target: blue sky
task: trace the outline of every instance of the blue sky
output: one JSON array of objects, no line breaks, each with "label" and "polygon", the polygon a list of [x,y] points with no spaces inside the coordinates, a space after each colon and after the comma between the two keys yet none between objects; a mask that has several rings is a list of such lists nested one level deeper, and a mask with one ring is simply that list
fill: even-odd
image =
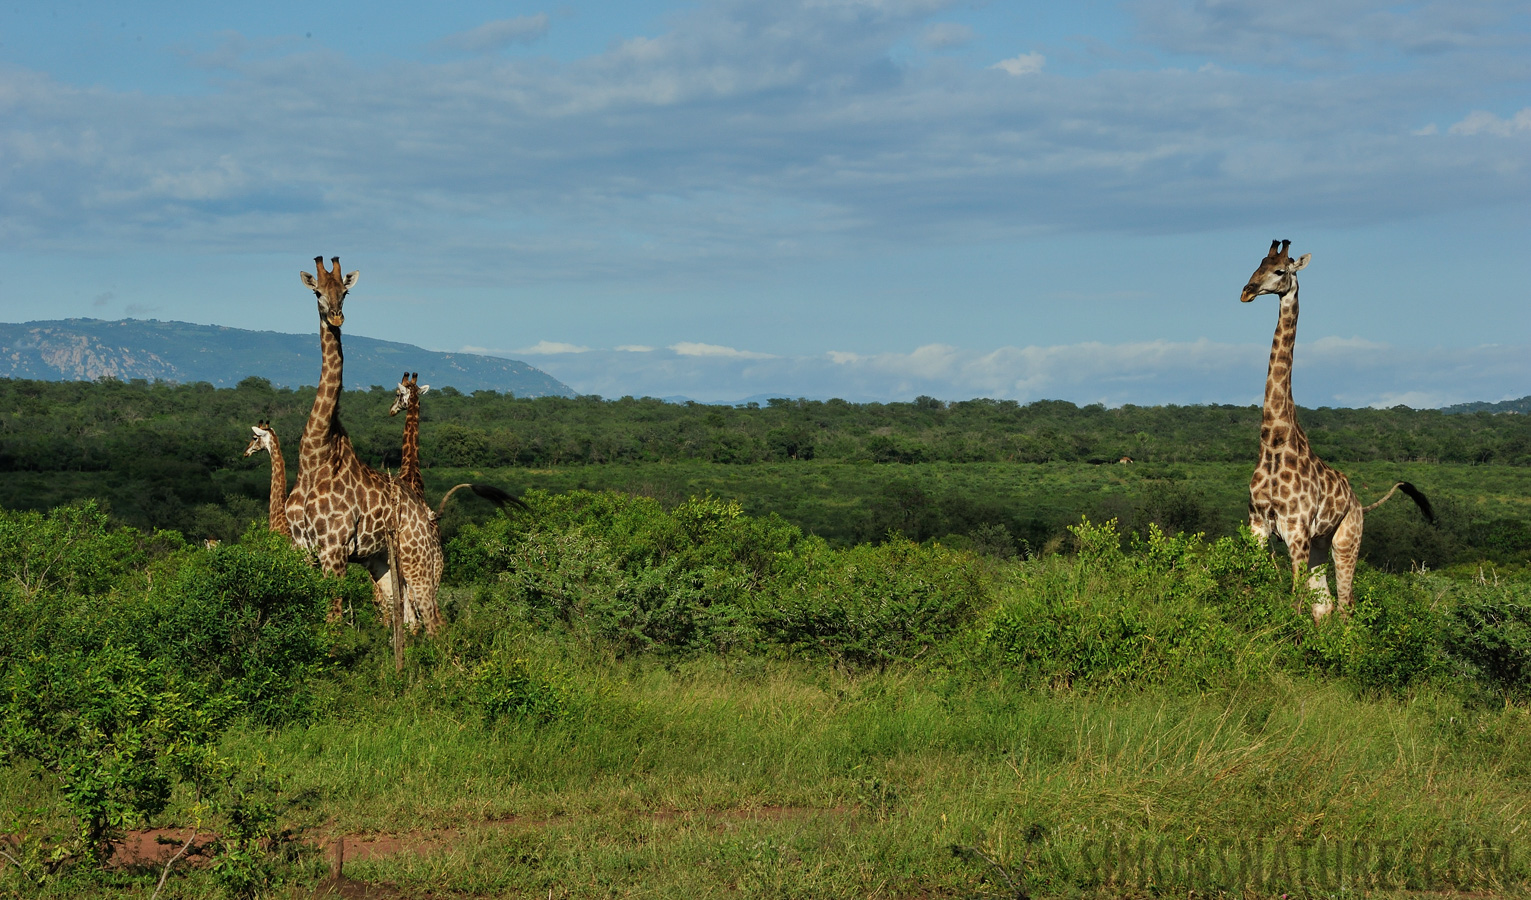
[{"label": "blue sky", "polygon": [[47,3],[0,6],[0,319],[161,318],[287,332],[316,330],[317,315],[296,276],[319,253],[363,274],[347,305],[347,331],[442,350],[470,349],[528,360],[583,392],[727,399],[779,394],[871,400],[982,396],[1116,403],[1259,402],[1275,300],[1240,305],[1235,296],[1273,237],[1308,253],[1294,388],[1303,405],[1432,405],[1531,394],[1531,320],[1521,273],[1531,232],[1531,9],[1523,3],[1246,2],[956,3],[933,0],[778,0],[774,2],[329,4]]}]

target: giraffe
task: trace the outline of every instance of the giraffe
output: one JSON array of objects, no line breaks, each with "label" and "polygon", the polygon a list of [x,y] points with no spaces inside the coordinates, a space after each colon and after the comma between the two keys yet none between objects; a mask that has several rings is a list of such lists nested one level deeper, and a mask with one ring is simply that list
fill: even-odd
[{"label": "giraffe", "polygon": [[419,461],[419,421],[420,417],[419,398],[429,391],[429,385],[418,385],[418,374],[405,372],[396,390],[396,398],[389,411],[389,416],[395,416],[402,410],[406,411],[401,463],[398,477],[401,482],[412,487],[423,497],[425,492]]},{"label": "giraffe", "polygon": [[271,470],[269,508],[269,529],[292,539],[292,532],[287,519],[286,508],[288,490],[286,481],[285,466],[277,436],[268,420],[251,427],[254,435],[244,454],[245,458],[263,450],[269,453],[271,460]]},{"label": "giraffe", "polygon": [[[436,601],[443,561],[435,517],[422,497],[360,461],[338,415],[338,401],[342,386],[343,359],[340,328],[344,321],[343,300],[360,275],[355,271],[342,276],[338,257],[332,257],[332,271],[325,271],[322,257],[315,257],[317,277],[301,271],[301,282],[315,294],[320,316],[321,374],[316,397],[301,438],[298,477],[286,503],[286,513],[295,543],[316,553],[318,565],[329,574],[342,576],[349,560],[365,565],[374,580],[374,598],[389,616],[391,593],[388,558],[388,536],[394,533],[405,596],[405,622],[413,632],[423,623],[429,635],[434,635],[442,624]],[[339,596],[332,601],[331,620],[340,618]]]},{"label": "giraffe", "polygon": [[1322,462],[1312,450],[1296,416],[1297,409],[1291,393],[1291,378],[1298,312],[1297,272],[1307,266],[1311,253],[1294,260],[1289,256],[1290,241],[1273,240],[1269,251],[1242,290],[1239,300],[1246,303],[1265,293],[1279,297],[1279,314],[1269,359],[1262,411],[1259,458],[1250,482],[1249,527],[1263,547],[1274,533],[1285,543],[1290,554],[1295,594],[1304,569],[1311,567],[1307,584],[1316,596],[1310,611],[1317,622],[1335,609],[1322,563],[1326,554],[1334,562],[1337,604],[1343,616],[1352,602],[1354,572],[1359,555],[1364,514],[1383,504],[1399,489],[1416,502],[1427,519],[1434,522],[1434,514],[1426,497],[1408,482],[1397,482],[1380,500],[1363,508],[1344,475]]}]

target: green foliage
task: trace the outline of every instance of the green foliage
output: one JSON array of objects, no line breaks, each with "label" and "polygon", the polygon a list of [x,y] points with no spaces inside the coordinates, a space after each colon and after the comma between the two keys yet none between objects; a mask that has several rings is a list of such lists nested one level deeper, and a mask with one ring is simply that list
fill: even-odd
[{"label": "green foliage", "polygon": [[1443,623],[1427,592],[1417,579],[1385,578],[1363,567],[1357,573],[1354,604],[1349,616],[1335,615],[1326,618],[1303,642],[1303,652],[1315,669],[1343,676],[1365,692],[1398,694],[1444,671],[1444,659],[1441,639]]},{"label": "green foliage", "polygon": [[[1279,655],[1279,646],[1262,631],[1240,631],[1241,615],[1226,618],[1212,600],[1240,580],[1239,547],[1220,543],[1209,551],[1199,535],[1168,535],[1151,525],[1147,537],[1134,540],[1133,553],[1123,552],[1113,521],[1096,526],[1087,520],[1072,528],[1079,548],[1075,558],[1054,557],[1025,570],[1009,595],[978,628],[977,658],[995,661],[1038,686],[1101,689],[1163,685],[1199,689],[1227,683]],[[1229,611],[1281,602],[1266,589],[1245,582],[1243,601]]]},{"label": "green foliage", "polygon": [[474,710],[486,727],[505,722],[527,722],[543,724],[567,718],[578,704],[567,673],[546,671],[546,667],[527,657],[496,653],[475,665],[461,676],[461,682],[456,692],[458,705]]},{"label": "green foliage", "polygon": [[799,531],[773,517],[758,519],[744,516],[739,504],[697,497],[668,512],[651,499],[613,493],[575,492],[557,497],[539,493],[528,495],[532,515],[465,528],[448,546],[449,563],[461,573],[497,579],[496,589],[501,601],[522,604],[537,613],[577,626],[619,652],[725,650],[749,639],[740,605],[770,578],[778,557],[803,540]]},{"label": "green foliage", "polygon": [[221,787],[216,804],[222,814],[221,829],[212,847],[211,878],[226,896],[240,899],[258,897],[280,880],[284,867],[295,859],[297,848],[293,831],[283,826],[279,818],[284,806],[279,784],[264,760],[259,760],[246,772],[231,774]]},{"label": "green foliage", "polygon": [[234,707],[224,698],[207,695],[197,684],[183,680],[162,662],[146,660],[131,648],[108,646],[91,653],[39,654],[8,667],[3,687],[7,701],[0,724],[0,763],[30,763],[57,781],[59,793],[77,824],[76,832],[60,848],[61,854],[97,864],[110,854],[110,839],[164,808],[177,779],[202,784],[217,770],[216,737]]},{"label": "green foliage", "polygon": [[111,527],[106,513],[92,500],[58,508],[46,513],[0,509],[0,579],[14,587],[25,600],[45,592],[92,594],[104,593],[139,572],[151,558],[179,549],[184,543],[178,534],[159,532],[148,538],[131,529]]},{"label": "green foliage", "polygon": [[1499,583],[1496,578],[1494,583],[1483,582],[1458,589],[1456,602],[1452,607],[1444,628],[1444,648],[1447,653],[1466,664],[1469,672],[1495,689],[1513,697],[1524,698],[1531,694],[1531,591],[1522,583]]},{"label": "green foliage", "polygon": [[879,545],[862,545],[838,551],[821,542],[808,542],[799,552],[783,560],[773,589],[759,594],[749,611],[765,637],[798,654],[824,655],[843,665],[863,666],[915,660],[954,635],[987,597],[976,559],[970,554],[896,538]]},{"label": "green foliage", "polygon": [[285,538],[256,524],[238,545],[224,545],[194,556],[172,576],[158,581],[139,603],[124,610],[126,629],[146,655],[176,660],[178,666],[213,690],[227,694],[255,719],[270,724],[305,720],[313,711],[309,680],[325,666],[331,643],[324,621],[336,583],[323,578]]}]

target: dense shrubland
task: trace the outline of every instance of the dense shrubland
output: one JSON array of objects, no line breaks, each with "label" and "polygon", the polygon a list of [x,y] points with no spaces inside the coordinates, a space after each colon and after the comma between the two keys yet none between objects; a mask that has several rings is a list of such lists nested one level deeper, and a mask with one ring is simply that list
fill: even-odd
[{"label": "dense shrubland", "polygon": [[[1025,553],[1063,544],[1081,513],[1142,534],[1150,522],[1167,531],[1231,535],[1244,517],[1249,462],[1255,456],[1259,413],[1257,407],[1079,407],[1065,402],[935,401],[876,404],[781,399],[753,408],[590,397],[521,399],[485,391],[467,395],[441,388],[429,394],[422,411],[421,460],[431,496],[462,480],[494,480],[514,489],[611,488],[654,496],[669,507],[705,492],[738,501],[756,517],[773,514],[838,546],[880,542],[893,530],[910,538]],[[0,507],[41,510],[93,498],[123,524],[231,541],[266,508],[268,481],[265,457],[241,458],[253,422],[268,418],[283,439],[289,472],[296,470],[296,447],[313,391],[277,389],[254,377],[233,389],[135,382],[63,383],[0,379]],[[1301,416],[1317,452],[1349,474],[1366,500],[1400,476],[1418,482],[1444,512],[1442,529],[1428,530],[1396,500],[1368,519],[1364,556],[1377,567],[1400,571],[1417,562],[1435,567],[1485,558],[1507,563],[1531,554],[1531,514],[1503,497],[1524,496],[1531,485],[1531,417],[1483,412],[1456,415],[1400,407],[1391,410],[1305,409]],[[386,416],[392,390],[378,386],[345,394],[341,411],[361,459],[375,465],[397,467],[402,423]],[[489,507],[456,503],[444,525],[448,535]],[[1137,460],[1133,466],[1101,465],[1124,455]]]},{"label": "dense shrubland", "polygon": [[[99,869],[116,835],[143,824],[196,824],[217,836],[209,869],[185,871],[172,889],[194,897],[215,883],[234,896],[310,879],[321,866],[311,855],[282,856],[293,822],[329,820],[352,801],[338,788],[292,786],[308,777],[303,756],[274,773],[261,746],[344,744],[377,723],[421,722],[542,753],[561,748],[603,771],[653,740],[654,712],[639,698],[651,671],[715,670],[720,684],[758,685],[774,667],[798,667],[812,684],[835,672],[842,696],[865,694],[891,727],[934,695],[954,724],[974,715],[1011,717],[1020,704],[1226,704],[1240,716],[1272,716],[1271,697],[1306,692],[1359,705],[1443,706],[1456,728],[1511,729],[1465,763],[1519,784],[1531,775],[1525,717],[1502,719],[1531,693],[1531,584],[1483,572],[1388,574],[1362,565],[1353,616],[1316,625],[1295,607],[1288,572],[1242,533],[1218,538],[1079,520],[1059,551],[1020,556],[1009,548],[905,539],[837,548],[776,516],[750,517],[734,502],[699,496],[668,507],[652,498],[607,492],[529,493],[530,512],[463,526],[448,545],[447,631],[435,641],[412,643],[405,672],[396,674],[363,576],[328,582],[256,523],[240,540],[206,551],[173,534],[115,526],[91,503],[41,513],[0,511],[0,805],[15,809],[0,886],[19,893],[142,890],[158,874]],[[1448,829],[1460,840],[1501,840],[1501,820],[1445,805],[1438,815],[1384,803],[1333,826],[1340,837],[1409,836],[1411,829]],[[888,771],[833,778],[872,822],[894,822],[916,784]],[[1061,858],[1032,872],[1058,890],[1089,888],[1092,875]],[[325,623],[328,598],[338,591],[348,599],[349,623]],[[1251,795],[1259,823],[1291,814]],[[558,781],[556,759],[516,778]],[[973,878],[945,862],[933,879]],[[1045,754],[1074,754],[1036,734]],[[973,738],[929,738],[959,748]]]}]

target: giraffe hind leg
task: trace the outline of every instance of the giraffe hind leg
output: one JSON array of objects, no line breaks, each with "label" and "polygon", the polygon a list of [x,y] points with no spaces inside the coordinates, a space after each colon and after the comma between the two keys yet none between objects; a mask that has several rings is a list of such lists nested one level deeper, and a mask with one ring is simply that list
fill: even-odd
[{"label": "giraffe hind leg", "polygon": [[1353,601],[1353,580],[1358,561],[1363,529],[1363,513],[1358,503],[1348,512],[1335,533],[1331,552],[1335,567],[1337,596],[1337,605],[1342,615],[1348,615]]}]

